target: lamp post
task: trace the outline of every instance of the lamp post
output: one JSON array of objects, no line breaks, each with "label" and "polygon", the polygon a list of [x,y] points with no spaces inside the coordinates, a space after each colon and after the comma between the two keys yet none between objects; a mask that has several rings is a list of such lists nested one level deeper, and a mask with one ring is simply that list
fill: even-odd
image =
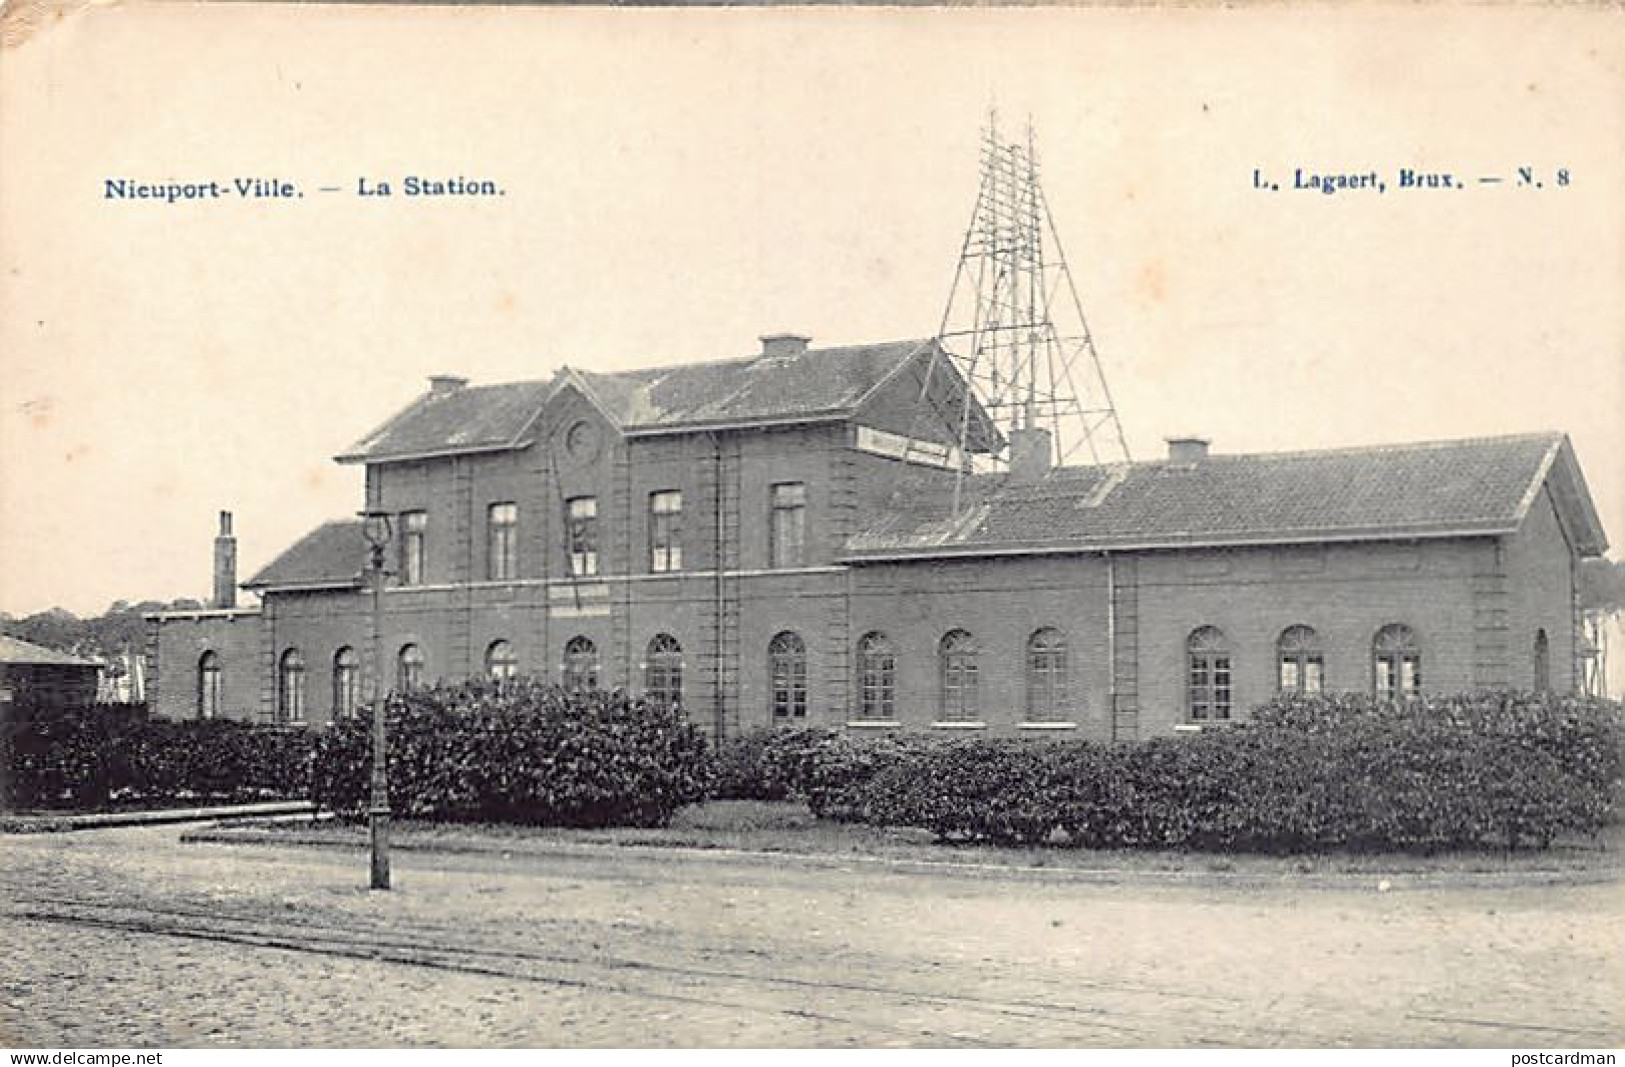
[{"label": "lamp post", "polygon": [[385,550],[392,536],[391,518],[387,512],[370,510],[361,512],[363,534],[370,548],[368,568],[372,593],[371,636],[373,670],[371,682],[373,751],[369,821],[371,849],[371,889],[386,890],[390,888],[389,835],[390,812],[388,794],[384,691],[381,681],[383,670],[381,647],[381,597],[385,576]]}]

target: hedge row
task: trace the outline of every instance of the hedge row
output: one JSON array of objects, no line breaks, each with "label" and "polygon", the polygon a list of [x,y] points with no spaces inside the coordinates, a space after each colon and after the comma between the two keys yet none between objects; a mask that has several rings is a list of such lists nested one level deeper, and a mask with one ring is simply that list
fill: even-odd
[{"label": "hedge row", "polygon": [[263,727],[222,720],[180,722],[147,718],[145,706],[103,705],[8,721],[0,730],[0,771],[4,771],[4,806],[12,810],[47,809],[103,810],[112,807],[149,807],[167,804],[226,803],[308,796],[312,739],[306,731]]},{"label": "hedge row", "polygon": [[1492,844],[1545,846],[1562,833],[1594,833],[1613,817],[1621,775],[1621,710],[1616,702],[1539,695],[1471,694],[1395,706],[1355,695],[1282,700],[1258,709],[1251,722],[1197,734],[1116,745],[1022,740],[931,740],[914,737],[859,738],[823,731],[786,732],[761,741],[762,779],[784,783],[785,792],[805,798],[821,816],[883,825],[923,827],[946,839],[984,840],[1004,844],[1064,843],[1084,847],[1150,847],[1297,852],[1334,848],[1431,850]]},{"label": "hedge row", "polygon": [[[703,800],[711,791],[714,769],[704,736],[677,711],[632,700],[620,693],[571,694],[538,682],[522,680],[498,684],[480,681],[408,694],[392,699],[388,715],[390,805],[397,816],[454,821],[489,821],[582,827],[663,825],[682,806]],[[367,805],[371,766],[370,719],[364,717],[342,721],[322,737],[317,754],[312,798],[323,808],[358,815]]]},{"label": "hedge row", "polygon": [[[609,693],[575,695],[532,681],[445,687],[392,699],[389,724],[391,808],[405,817],[579,826],[662,825],[682,806],[710,797],[803,798],[821,818],[929,828],[940,837],[1018,844],[1285,851],[1545,845],[1561,834],[1595,832],[1614,816],[1621,780],[1621,707],[1616,702],[1540,695],[1476,694],[1395,705],[1349,695],[1282,700],[1257,709],[1249,722],[1198,734],[1117,745],[1027,740],[943,740],[911,734],[864,736],[810,728],[730,738],[715,755],[683,715]],[[0,736],[0,761],[13,808],[94,807],[309,796],[327,809],[358,815],[366,806],[371,750],[368,717],[346,720],[324,734],[227,723],[149,721],[140,710],[97,709],[6,726]]]}]

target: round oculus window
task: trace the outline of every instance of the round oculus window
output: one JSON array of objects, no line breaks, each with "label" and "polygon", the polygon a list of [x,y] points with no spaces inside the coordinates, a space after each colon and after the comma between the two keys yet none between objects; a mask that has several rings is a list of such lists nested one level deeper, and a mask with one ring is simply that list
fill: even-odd
[{"label": "round oculus window", "polygon": [[599,445],[599,434],[597,428],[585,419],[576,422],[567,430],[565,438],[565,450],[572,459],[582,462],[590,460],[596,456]]}]

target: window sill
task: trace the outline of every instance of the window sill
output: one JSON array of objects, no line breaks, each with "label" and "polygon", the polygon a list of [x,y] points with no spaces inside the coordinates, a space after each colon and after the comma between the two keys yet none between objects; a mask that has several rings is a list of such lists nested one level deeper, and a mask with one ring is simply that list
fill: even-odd
[{"label": "window sill", "polygon": [[845,725],[850,729],[870,729],[899,728],[902,724],[897,720],[880,720],[856,720],[848,721]]},{"label": "window sill", "polygon": [[1040,731],[1056,731],[1073,730],[1077,728],[1077,723],[1070,721],[1030,721],[1017,724],[1017,730]]},{"label": "window sill", "polygon": [[971,721],[959,720],[957,721],[936,721],[931,724],[932,728],[950,730],[986,730],[987,724],[983,721]]}]

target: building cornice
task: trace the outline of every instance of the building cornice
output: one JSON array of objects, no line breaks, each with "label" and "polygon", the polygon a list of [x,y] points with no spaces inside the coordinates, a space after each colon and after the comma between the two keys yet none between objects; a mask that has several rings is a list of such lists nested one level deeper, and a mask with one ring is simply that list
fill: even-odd
[{"label": "building cornice", "polygon": [[1497,522],[1478,524],[1453,524],[1447,527],[1390,527],[1377,530],[1316,530],[1235,537],[1165,538],[1100,542],[939,545],[899,548],[848,550],[838,558],[850,565],[889,562],[1024,556],[1087,555],[1143,551],[1163,551],[1224,548],[1286,546],[1310,544],[1363,543],[1498,536],[1513,533],[1517,528],[1515,524]]}]

